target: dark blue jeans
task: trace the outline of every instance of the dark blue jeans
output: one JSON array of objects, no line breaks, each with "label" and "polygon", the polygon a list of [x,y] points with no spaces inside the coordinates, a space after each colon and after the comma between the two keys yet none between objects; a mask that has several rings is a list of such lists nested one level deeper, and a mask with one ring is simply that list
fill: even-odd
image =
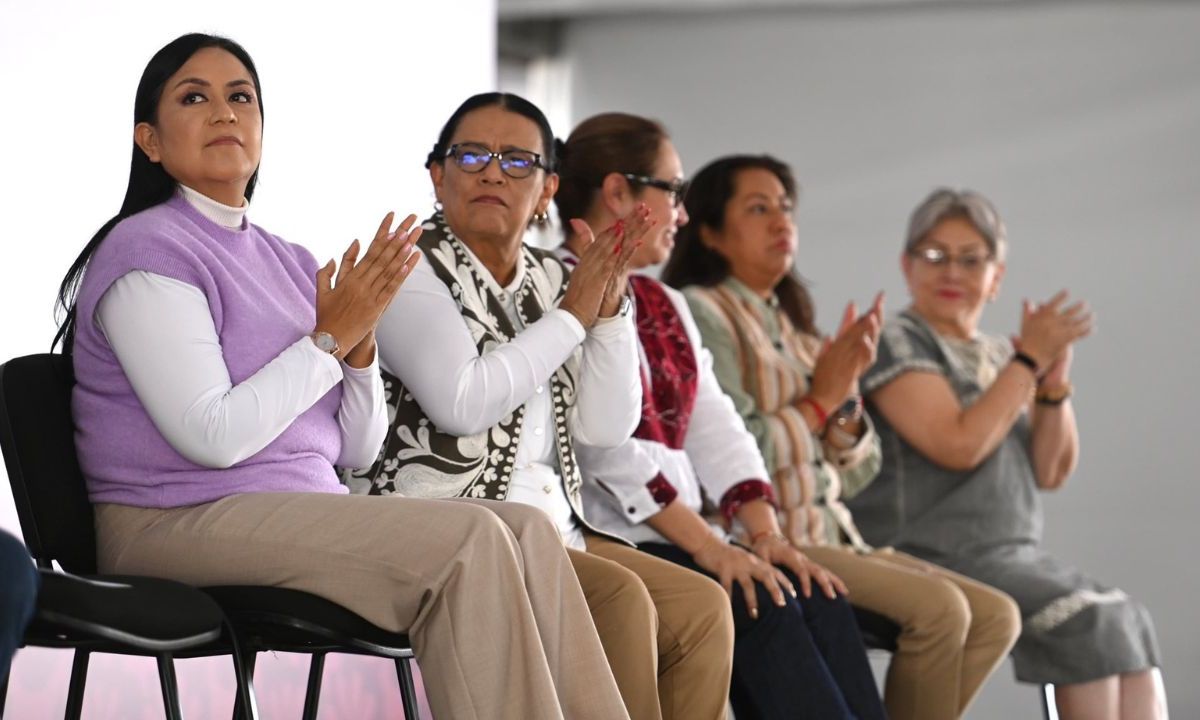
[{"label": "dark blue jeans", "polygon": [[6,533],[0,531],[0,681],[7,677],[12,657],[23,636],[24,630],[34,610],[38,584],[38,577],[29,553],[23,543]]},{"label": "dark blue jeans", "polygon": [[[730,700],[738,720],[794,720],[805,718],[816,720],[885,720],[887,716],[881,701],[851,607],[843,596],[830,600],[814,585],[812,597],[788,598],[785,607],[776,606],[764,586],[756,583],[759,619],[750,618],[741,589],[736,586],[731,599],[735,626],[735,647]],[[640,550],[710,576],[686,552],[671,544],[642,543]],[[801,585],[791,571],[780,567],[799,592]]]}]

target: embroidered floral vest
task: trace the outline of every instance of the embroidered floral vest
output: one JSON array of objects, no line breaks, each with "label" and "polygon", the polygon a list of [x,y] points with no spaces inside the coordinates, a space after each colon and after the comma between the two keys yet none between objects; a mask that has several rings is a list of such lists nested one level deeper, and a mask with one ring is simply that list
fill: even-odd
[{"label": "embroidered floral vest", "polygon": [[[377,460],[366,470],[343,471],[343,480],[354,491],[377,495],[399,493],[412,497],[438,498],[463,497],[506,500],[525,409],[523,405],[496,425],[479,434],[465,437],[442,432],[437,428],[397,377],[382,371],[391,425]],[[438,214],[426,222],[418,246],[434,273],[449,287],[481,356],[512,340],[520,330],[512,326],[501,302],[489,288],[462,245]],[[580,494],[582,481],[566,419],[576,396],[580,355],[579,350],[549,378],[559,472],[575,515],[585,525]],[[520,259],[525,268],[524,279],[514,295],[519,316],[526,327],[557,306],[566,289],[570,271],[550,252],[524,246]],[[437,348],[413,347],[416,352],[437,352]]]}]

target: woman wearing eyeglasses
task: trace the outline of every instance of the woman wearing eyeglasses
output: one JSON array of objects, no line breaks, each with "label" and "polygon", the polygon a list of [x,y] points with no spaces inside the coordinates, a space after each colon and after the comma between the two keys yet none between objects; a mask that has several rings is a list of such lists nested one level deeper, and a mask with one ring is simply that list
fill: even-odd
[{"label": "woman wearing eyeglasses", "polygon": [[752,548],[762,557],[793,544],[844,581],[852,606],[892,620],[900,629],[886,680],[885,703],[892,720],[946,720],[963,716],[986,679],[1003,659],[1019,631],[1018,611],[1009,597],[978,582],[893,550],[872,548],[863,539],[843,500],[869,487],[880,465],[880,443],[857,395],[859,375],[872,363],[882,308],[880,299],[861,317],[848,305],[838,332],[823,343],[814,327],[812,300],[793,270],[797,241],[793,215],[797,189],[790,167],[769,156],[730,156],[715,160],[692,177],[685,205],[692,222],[681,230],[677,245],[663,272],[664,282],[684,290],[723,390],[730,395],[763,454],[780,508],[782,534],[751,535]]},{"label": "woman wearing eyeglasses", "polygon": [[[861,720],[886,717],[842,581],[810,561],[790,543],[758,543],[758,553],[732,543],[726,529],[701,517],[704,494],[720,509],[726,523],[736,521],[751,539],[780,535],[769,477],[754,439],[712,373],[712,363],[682,295],[646,275],[634,274],[628,278],[628,291],[634,299],[643,397],[641,419],[634,437],[611,449],[578,445],[587,514],[599,527],[637,543],[639,549],[718,579],[731,596],[736,635],[731,699],[737,718],[857,718]],[[677,231],[687,223],[680,159],[663,127],[653,120],[621,113],[606,113],[584,120],[561,148],[559,192],[554,196],[561,216],[583,218],[565,229],[567,241],[560,252],[569,264],[584,250],[589,227],[604,228],[638,202],[645,203],[659,223],[630,261],[635,270],[662,263],[669,255]]]},{"label": "woman wearing eyeglasses", "polygon": [[[224,37],[188,33],[163,46],[148,62],[136,89],[130,174],[123,206],[86,244],[61,283],[60,301],[67,312],[58,334],[73,362],[72,416],[79,462],[94,509],[97,565],[103,573],[162,576],[194,585],[271,585],[299,589],[342,604],[376,626],[411,637],[433,712],[441,719],[623,718],[622,704],[558,535],[544,516],[528,508],[476,499],[371,498],[346,494],[334,466],[362,467],[373,460],[389,426],[383,386],[376,364],[376,322],[421,256],[409,253],[419,234],[414,216],[394,228],[390,212],[367,247],[353,241],[338,263],[319,264],[310,252],[251,224],[247,208],[255,190],[263,141],[263,105],[260,78],[246,49]],[[428,352],[419,332],[395,341]],[[508,599],[503,608],[490,601],[494,594]],[[0,587],[13,581],[0,567]],[[539,566],[537,583],[526,571]]]},{"label": "woman wearing eyeglasses", "polygon": [[[623,290],[630,257],[656,224],[644,206],[634,206],[583,244],[582,258],[572,273],[554,254],[524,246],[524,233],[535,217],[544,215],[558,185],[552,132],[541,110],[513,94],[489,93],[469,98],[448,120],[426,163],[441,208],[425,225],[420,245],[424,258],[380,323],[378,339],[393,422],[375,466],[347,480],[359,492],[426,497],[478,497],[527,504],[541,509],[558,525],[630,717],[634,718],[716,719],[723,716],[732,654],[732,631],[728,607],[719,586],[702,576],[645,554],[618,539],[599,533],[584,519],[575,449],[577,443],[609,448],[627,440],[638,421],[641,398],[633,325]],[[526,571],[536,579],[540,569],[531,565]]]},{"label": "woman wearing eyeglasses", "polygon": [[867,538],[899,547],[1008,592],[1020,605],[1025,627],[1012,652],[1019,681],[1054,684],[1060,718],[1071,719],[1166,717],[1166,704],[1158,674],[1159,654],[1151,619],[1145,608],[1119,590],[1098,583],[1040,549],[1043,517],[1038,491],[1059,489],[1077,464],[1078,438],[1071,401],[1070,369],[1074,344],[1091,333],[1093,318],[1087,306],[1060,292],[1042,304],[1024,303],[1019,333],[1011,342],[978,331],[983,309],[997,296],[1005,270],[1006,231],[993,205],[978,193],[938,189],[912,212],[901,265],[913,303],[882,332],[877,362],[861,380],[885,449],[880,477],[850,502]]}]

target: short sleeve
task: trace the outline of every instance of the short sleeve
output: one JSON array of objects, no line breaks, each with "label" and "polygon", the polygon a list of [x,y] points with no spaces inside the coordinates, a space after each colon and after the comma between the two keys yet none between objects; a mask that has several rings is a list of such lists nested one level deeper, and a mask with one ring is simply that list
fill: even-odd
[{"label": "short sleeve", "polygon": [[906,372],[925,372],[946,376],[947,370],[942,352],[933,333],[923,322],[905,313],[897,316],[885,324],[880,336],[876,362],[861,378],[862,393],[869,394],[882,387]]}]

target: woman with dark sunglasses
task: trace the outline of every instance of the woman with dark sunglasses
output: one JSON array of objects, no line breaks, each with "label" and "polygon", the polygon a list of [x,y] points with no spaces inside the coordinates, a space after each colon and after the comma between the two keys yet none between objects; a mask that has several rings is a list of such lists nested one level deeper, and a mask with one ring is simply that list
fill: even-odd
[{"label": "woman with dark sunglasses", "polygon": [[[392,420],[382,454],[371,468],[346,479],[355,491],[431,498],[479,497],[533,506],[545,512],[560,530],[630,717],[715,720],[724,716],[732,652],[732,634],[728,605],[718,585],[703,576],[640,552],[621,540],[596,531],[583,514],[575,446],[580,443],[602,447],[618,446],[634,431],[641,403],[634,334],[623,289],[630,257],[656,227],[646,207],[634,206],[581,243],[581,259],[573,273],[552,253],[524,246],[522,238],[534,217],[544,215],[558,184],[553,136],[541,110],[515,95],[492,93],[470,97],[448,120],[427,162],[439,206],[418,243],[424,258],[380,323],[378,336]],[[529,566],[531,579],[541,571]]]}]

